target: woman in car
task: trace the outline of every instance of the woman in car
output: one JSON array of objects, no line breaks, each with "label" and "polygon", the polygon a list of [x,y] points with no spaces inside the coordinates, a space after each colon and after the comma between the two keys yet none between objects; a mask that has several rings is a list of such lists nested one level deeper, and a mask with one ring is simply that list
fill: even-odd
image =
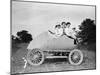
[{"label": "woman in car", "polygon": [[57,25],[56,25],[54,29],[56,31],[53,32],[49,30],[48,30],[52,36],[56,38],[60,37],[63,33],[63,30],[60,24],[59,24]]}]

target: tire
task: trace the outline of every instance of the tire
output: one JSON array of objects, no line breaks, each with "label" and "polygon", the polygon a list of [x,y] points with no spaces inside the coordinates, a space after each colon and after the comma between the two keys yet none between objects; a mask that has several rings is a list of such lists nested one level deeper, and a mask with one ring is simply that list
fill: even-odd
[{"label": "tire", "polygon": [[30,50],[27,55],[27,61],[30,65],[35,66],[41,65],[44,61],[44,55],[42,51],[33,49],[34,50]]},{"label": "tire", "polygon": [[76,49],[75,49],[71,51],[68,58],[69,59],[69,63],[72,65],[80,65],[82,63],[83,59],[83,54],[80,50]]}]

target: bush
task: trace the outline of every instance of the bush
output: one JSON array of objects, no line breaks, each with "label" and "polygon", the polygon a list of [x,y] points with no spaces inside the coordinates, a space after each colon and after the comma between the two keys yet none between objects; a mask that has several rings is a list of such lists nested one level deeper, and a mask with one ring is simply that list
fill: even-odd
[{"label": "bush", "polygon": [[77,37],[77,38],[81,38],[82,39],[81,43],[83,44],[84,43],[88,43],[88,44],[92,43],[96,43],[96,26],[94,22],[95,21],[90,19],[87,19],[83,20],[83,21],[80,26],[79,29],[82,31],[78,32]]}]

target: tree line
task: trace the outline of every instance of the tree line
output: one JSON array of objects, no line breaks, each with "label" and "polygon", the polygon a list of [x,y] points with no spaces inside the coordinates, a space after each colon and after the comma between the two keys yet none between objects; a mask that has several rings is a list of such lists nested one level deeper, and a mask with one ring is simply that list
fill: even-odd
[{"label": "tree line", "polygon": [[13,35],[12,36],[12,42],[19,43],[28,43],[33,40],[32,36],[29,32],[28,34],[28,31],[24,30],[17,32],[17,37]]},{"label": "tree line", "polygon": [[[81,44],[88,43],[86,44],[96,43],[96,27],[95,20],[94,20],[87,18],[84,20],[83,20],[79,26],[80,31],[77,33],[76,37],[81,39],[80,45]],[[28,34],[28,31],[24,30],[17,32],[17,36],[16,38],[13,34],[12,37],[12,41],[16,42],[17,43],[28,43],[33,40],[32,36],[29,32]]]},{"label": "tree line", "polygon": [[89,19],[88,18],[84,20],[83,21],[79,26],[81,26],[78,28],[82,31],[78,32],[78,33],[76,37],[81,39],[83,41],[79,42],[82,44],[87,43],[87,44],[96,43],[96,27],[95,20]]}]

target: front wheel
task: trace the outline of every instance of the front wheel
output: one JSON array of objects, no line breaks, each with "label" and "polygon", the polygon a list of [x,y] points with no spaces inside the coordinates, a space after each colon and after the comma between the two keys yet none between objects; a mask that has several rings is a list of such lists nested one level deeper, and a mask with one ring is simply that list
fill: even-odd
[{"label": "front wheel", "polygon": [[29,64],[33,66],[37,66],[43,63],[44,59],[44,55],[42,51],[33,49],[34,50],[30,50],[27,55],[27,60]]},{"label": "front wheel", "polygon": [[71,51],[68,58],[69,59],[69,63],[73,65],[80,65],[82,63],[83,59],[83,54],[80,50],[76,49],[75,49]]}]

